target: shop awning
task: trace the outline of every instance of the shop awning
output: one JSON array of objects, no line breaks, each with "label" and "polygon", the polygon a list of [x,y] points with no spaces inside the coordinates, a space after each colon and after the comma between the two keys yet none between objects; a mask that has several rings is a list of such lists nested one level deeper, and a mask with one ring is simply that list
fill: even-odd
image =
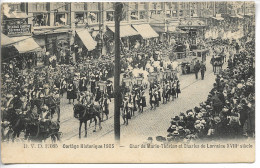
[{"label": "shop awning", "polygon": [[[120,25],[120,37],[125,37],[132,36],[140,34],[139,33],[133,29],[130,25]],[[111,26],[108,26],[109,29],[113,32],[115,32],[115,27]]]},{"label": "shop awning", "polygon": [[42,50],[41,48],[35,41],[31,36],[23,36],[21,37],[16,37],[10,38],[15,42],[14,45],[16,49],[17,49],[19,53],[23,53],[36,51],[40,51]]},{"label": "shop awning", "polygon": [[95,49],[97,44],[97,43],[91,36],[88,30],[86,29],[78,29],[80,30],[76,30],[76,32],[83,43],[88,50],[89,51],[91,51]]},{"label": "shop awning", "polygon": [[254,16],[254,14],[250,13],[246,14],[244,15],[246,16]]},{"label": "shop awning", "polygon": [[220,17],[213,17],[211,18],[215,19],[220,21],[225,19],[221,17]]},{"label": "shop awning", "polygon": [[152,28],[149,24],[141,24],[139,25],[133,25],[133,26],[136,30],[144,39],[157,37],[159,36]]},{"label": "shop awning", "polygon": [[174,33],[179,34],[187,34],[187,32],[182,30],[178,28],[177,27]]},{"label": "shop awning", "polygon": [[7,13],[4,15],[8,18],[18,18],[23,19],[28,18],[28,15],[26,13],[20,12],[14,12],[10,13]]},{"label": "shop awning", "polygon": [[233,15],[229,16],[233,18],[238,18],[242,19],[243,17],[237,14],[235,14]]},{"label": "shop awning", "polygon": [[5,46],[9,45],[15,42],[10,38],[2,33],[1,34],[1,45],[2,47]]},{"label": "shop awning", "polygon": [[150,25],[155,32],[159,33],[163,33],[167,32],[167,28],[165,24],[163,23],[160,23],[156,24],[150,24]]}]

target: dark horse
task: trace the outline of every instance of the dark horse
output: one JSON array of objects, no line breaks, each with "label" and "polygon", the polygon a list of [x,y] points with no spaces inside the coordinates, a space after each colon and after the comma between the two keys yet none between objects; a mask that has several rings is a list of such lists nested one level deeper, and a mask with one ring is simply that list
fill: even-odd
[{"label": "dark horse", "polygon": [[80,123],[79,128],[79,138],[81,138],[81,127],[83,122],[85,125],[85,137],[87,137],[87,121],[90,120],[90,123],[93,118],[95,122],[95,128],[94,132],[96,131],[96,127],[97,121],[96,116],[99,120],[99,128],[102,129],[101,124],[101,120],[100,111],[96,110],[93,105],[87,106],[85,106],[81,104],[75,104],[73,108],[74,112],[74,117],[78,119],[79,119]]},{"label": "dark horse", "polygon": [[15,138],[19,138],[21,132],[24,131],[25,131],[26,125],[26,117],[22,112],[21,114],[14,109],[15,108],[9,108],[4,114],[4,119],[5,117],[6,121],[9,121],[8,127],[10,128],[10,131],[8,131],[8,134],[6,139],[9,140],[10,136],[11,138],[14,143]]}]

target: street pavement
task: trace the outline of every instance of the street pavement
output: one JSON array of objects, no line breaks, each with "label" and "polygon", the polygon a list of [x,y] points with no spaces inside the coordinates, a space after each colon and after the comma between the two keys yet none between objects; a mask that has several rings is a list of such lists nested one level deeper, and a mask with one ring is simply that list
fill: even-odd
[{"label": "street pavement", "polygon": [[[210,57],[207,57],[206,65],[207,69],[204,80],[201,80],[200,75],[198,80],[195,79],[194,73],[186,75],[181,75],[180,78],[181,93],[177,99],[166,104],[162,104],[154,110],[150,110],[149,102],[148,89],[145,93],[148,107],[145,108],[143,113],[135,112],[136,116],[131,119],[128,126],[122,125],[123,121],[121,116],[120,122],[121,124],[121,140],[126,142],[127,140],[136,139],[144,140],[151,136],[157,136],[159,135],[166,136],[167,132],[166,131],[169,126],[171,117],[173,117],[181,112],[185,112],[186,110],[191,109],[198,105],[202,102],[206,100],[208,94],[212,87],[215,80],[215,76],[212,71],[212,67],[209,62],[210,62]],[[114,105],[113,99],[110,104],[109,109],[110,113],[109,115],[109,119],[102,122],[102,127],[101,131],[97,125],[97,132],[93,132],[94,124],[93,122],[89,128],[89,121],[88,124],[88,137],[84,139],[84,125],[82,128],[82,138],[83,139],[79,140],[78,135],[79,121],[73,117],[73,104],[68,104],[68,99],[67,101],[65,93],[63,97],[61,100],[61,126],[60,130],[63,134],[62,139],[63,142],[68,142],[77,140],[87,142],[96,142],[101,141],[105,139],[112,142],[114,138],[113,132],[114,126],[114,109],[113,111]]]}]

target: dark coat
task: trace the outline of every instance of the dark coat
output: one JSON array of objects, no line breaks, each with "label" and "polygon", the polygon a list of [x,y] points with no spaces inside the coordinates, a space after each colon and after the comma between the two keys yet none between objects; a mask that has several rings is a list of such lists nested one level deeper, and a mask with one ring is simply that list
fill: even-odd
[{"label": "dark coat", "polygon": [[195,74],[196,73],[198,73],[200,69],[200,63],[197,62],[194,67]]},{"label": "dark coat", "polygon": [[76,90],[76,86],[73,84],[69,84],[67,88],[67,99],[76,99],[77,97]]}]

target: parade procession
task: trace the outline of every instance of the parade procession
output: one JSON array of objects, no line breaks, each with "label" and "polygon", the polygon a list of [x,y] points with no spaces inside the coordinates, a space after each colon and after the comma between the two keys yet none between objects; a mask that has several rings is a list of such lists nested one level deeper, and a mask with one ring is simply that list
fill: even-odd
[{"label": "parade procession", "polygon": [[115,137],[123,139],[140,138],[144,141],[185,142],[204,140],[243,139],[255,137],[255,3],[247,1],[216,1],[184,2],[178,1],[158,2],[150,2],[124,2],[120,3],[110,2],[30,2],[2,3],[1,62],[1,137],[2,142],[9,143],[29,142],[33,141],[54,143],[73,140],[86,141],[93,141],[108,137],[115,132]]}]

